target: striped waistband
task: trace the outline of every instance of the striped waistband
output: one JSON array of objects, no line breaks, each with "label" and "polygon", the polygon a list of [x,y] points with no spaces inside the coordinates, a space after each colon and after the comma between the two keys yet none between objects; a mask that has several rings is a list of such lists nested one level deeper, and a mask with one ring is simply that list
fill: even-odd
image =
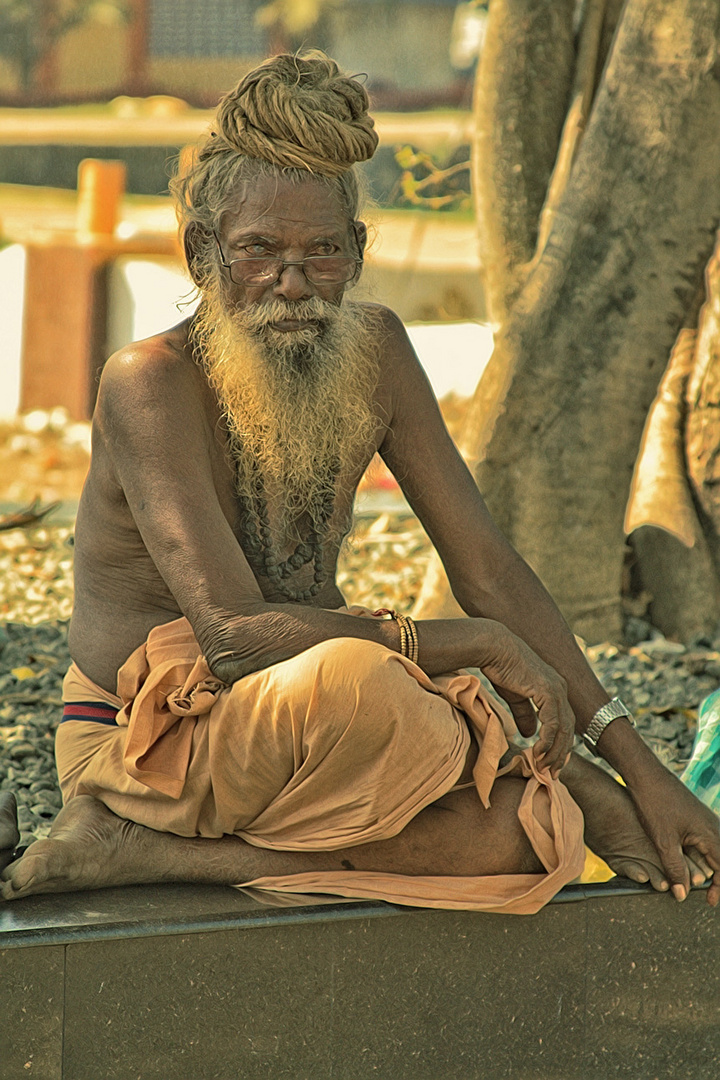
[{"label": "striped waistband", "polygon": [[72,720],[89,721],[109,725],[116,726],[116,717],[119,710],[112,705],[99,702],[71,702],[65,704],[61,723]]}]

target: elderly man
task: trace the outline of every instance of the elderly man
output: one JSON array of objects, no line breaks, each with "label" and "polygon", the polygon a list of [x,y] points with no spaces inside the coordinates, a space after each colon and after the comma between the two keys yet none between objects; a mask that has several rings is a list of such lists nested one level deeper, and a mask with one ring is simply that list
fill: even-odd
[{"label": "elderly man", "polygon": [[[196,315],[161,335],[122,349],[104,367],[94,422],[92,462],[76,522],[76,602],[70,632],[72,665],[64,684],[65,714],[57,735],[58,770],[65,803],[50,835],[10,862],[3,874],[3,897],[130,883],[177,881],[258,885],[277,890],[316,891],[426,905],[532,913],[583,870],[584,840],[618,872],[683,897],[715,873],[708,900],[720,900],[720,840],[716,818],[665,770],[637,736],[621,703],[609,703],[548,594],[496,529],[447,432],[401,322],[385,307],[350,302],[345,294],[360,274],[366,241],[354,164],[371,156],[377,143],[364,89],[323,55],[276,57],[250,74],[220,105],[215,125],[190,169],[176,184],[189,270],[203,298]],[[348,610],[334,580],[358,481],[376,450],[392,470],[440,554],[467,619],[417,622],[387,611]],[[465,668],[480,668],[511,707],[522,734],[540,733],[532,749],[513,748],[514,722]],[[570,752],[575,729],[624,776],[627,789]],[[6,850],[17,840],[9,801],[0,820]]]}]

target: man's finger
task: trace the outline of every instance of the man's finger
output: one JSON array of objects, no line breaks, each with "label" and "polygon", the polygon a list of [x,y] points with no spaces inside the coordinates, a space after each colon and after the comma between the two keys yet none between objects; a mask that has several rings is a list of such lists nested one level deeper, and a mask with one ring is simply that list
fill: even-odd
[{"label": "man's finger", "polygon": [[686,898],[690,890],[690,874],[687,862],[684,856],[682,848],[673,844],[655,844],[670,885],[671,891],[677,900],[681,901]]},{"label": "man's finger", "polygon": [[707,901],[710,906],[713,907],[717,906],[720,901],[720,871],[716,871],[714,875],[713,880],[708,890],[707,897]]},{"label": "man's finger", "polygon": [[706,876],[704,871],[690,856],[686,851],[685,858],[689,873],[692,887],[699,887],[706,883]]},{"label": "man's finger", "polygon": [[535,734],[538,726],[536,713],[531,703],[526,698],[521,700],[508,702],[519,731],[524,737],[529,738]]},{"label": "man's finger", "polygon": [[697,867],[703,872],[706,879],[713,878],[713,869],[708,862],[704,855],[695,845],[685,847],[686,856],[693,860]]},{"label": "man's finger", "polygon": [[553,742],[546,752],[542,749],[539,739],[533,748],[534,755],[539,762],[552,773],[555,779],[566,762],[572,747],[572,737],[566,738],[563,732],[558,732]]},{"label": "man's finger", "polygon": [[554,771],[559,772],[565,762],[567,756],[572,748],[574,735],[573,715],[569,707],[563,707],[562,703],[552,707],[549,703],[543,703],[540,707],[538,715],[541,725],[540,735],[535,746],[536,757],[544,757],[544,765]]}]

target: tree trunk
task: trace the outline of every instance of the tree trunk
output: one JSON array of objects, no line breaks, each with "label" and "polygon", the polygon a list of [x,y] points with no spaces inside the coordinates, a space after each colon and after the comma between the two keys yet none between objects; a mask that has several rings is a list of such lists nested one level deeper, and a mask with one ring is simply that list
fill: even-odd
[{"label": "tree trunk", "polygon": [[611,51],[612,46],[626,0],[606,0],[604,14],[602,31],[599,50],[598,79],[599,80]]},{"label": "tree trunk", "polygon": [[477,76],[474,101],[473,186],[481,263],[484,269],[486,301],[492,322],[502,323],[522,281],[522,269],[535,252],[539,217],[555,161],[570,91],[575,59],[572,26],[575,0],[494,0],[490,7],[486,37]]},{"label": "tree trunk", "polygon": [[[598,92],[586,133],[544,251],[505,324],[470,409],[462,440],[464,452],[478,460],[476,478],[500,527],[540,575],[575,630],[591,642],[622,635],[620,592],[623,551],[623,514],[644,420],[678,331],[696,292],[720,217],[720,89],[717,66],[720,14],[716,0],[628,0]],[[420,607],[425,616],[434,610],[426,594]]]},{"label": "tree trunk", "polygon": [[700,314],[694,365],[687,388],[687,401],[686,448],[689,472],[703,528],[717,572],[720,576],[720,238],[706,272],[706,300]]},{"label": "tree trunk", "polygon": [[686,548],[676,536],[651,526],[642,526],[633,534],[630,541],[637,560],[636,572],[638,586],[649,598],[648,616],[652,624],[667,637],[687,642],[699,635],[713,635],[716,628],[720,603],[720,590],[705,536],[701,534],[692,548]]},{"label": "tree trunk", "polygon": [[[573,80],[575,61],[573,34],[574,0],[494,0],[490,7],[485,41],[477,73],[473,105],[474,131],[472,150],[473,193],[484,293],[491,321],[501,325],[520,288],[537,246],[540,214],[552,175]],[[436,554],[431,560],[413,611],[415,617],[450,618],[464,615],[452,593],[442,564]],[[502,368],[480,380],[473,405],[483,414],[492,407],[499,392],[496,379],[502,379]]]},{"label": "tree trunk", "polygon": [[668,637],[687,641],[698,635],[714,632],[720,610],[720,592],[718,581],[690,487],[685,449],[686,403],[688,380],[696,361],[698,330],[682,329],[679,335],[646,423],[639,457],[635,467],[624,527],[635,555],[633,577],[636,590],[649,601],[648,613],[653,625]]},{"label": "tree trunk", "polygon": [[696,330],[685,328],[679,334],[646,421],[639,454],[635,467],[625,516],[624,531],[628,536],[642,526],[653,526],[672,534],[688,548],[692,548],[702,533],[688,479],[685,449],[686,401],[688,381],[695,362],[698,335]]},{"label": "tree trunk", "polygon": [[699,324],[699,330],[681,330],[646,424],[624,525],[636,556],[634,575],[641,590],[650,597],[649,615],[653,624],[667,636],[687,641],[699,634],[713,634],[720,618],[720,578],[716,567],[720,526],[720,506],[713,506],[714,465],[720,440],[720,384],[718,374],[720,346],[720,239],[706,271],[706,286],[701,292],[702,312],[691,312],[692,324]]}]

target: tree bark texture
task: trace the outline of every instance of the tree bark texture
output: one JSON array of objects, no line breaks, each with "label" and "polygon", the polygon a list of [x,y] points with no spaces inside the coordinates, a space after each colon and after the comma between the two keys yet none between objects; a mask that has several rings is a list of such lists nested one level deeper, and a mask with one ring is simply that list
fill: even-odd
[{"label": "tree bark texture", "polygon": [[648,616],[652,624],[667,637],[687,642],[698,635],[713,634],[716,628],[720,601],[720,589],[706,539],[701,533],[692,549],[687,547],[675,536],[651,526],[643,526],[633,533],[630,542],[637,560],[636,572],[639,588],[649,596]]},{"label": "tree bark texture", "polygon": [[706,299],[700,313],[694,365],[687,389],[686,449],[689,472],[703,528],[718,575],[720,575],[720,239],[706,270]]},{"label": "tree bark texture", "polygon": [[636,556],[635,577],[650,598],[649,614],[653,624],[667,636],[687,640],[699,634],[713,634],[720,618],[720,576],[717,565],[720,512],[715,486],[720,477],[717,462],[720,432],[720,238],[707,268],[702,310],[698,315],[695,305],[689,316],[700,328],[681,330],[645,427],[640,455],[636,465],[625,524]]},{"label": "tree bark texture", "polygon": [[648,614],[653,625],[667,637],[688,641],[700,634],[713,634],[720,614],[720,585],[690,487],[686,456],[687,388],[690,375],[696,362],[698,330],[686,328],[681,330],[645,425],[639,457],[635,467],[624,527],[635,555],[633,574],[635,585],[648,601]]},{"label": "tree bark texture", "polygon": [[645,424],[639,455],[636,462],[625,516],[624,531],[628,536],[641,526],[654,526],[672,534],[688,548],[693,547],[702,533],[689,484],[685,448],[686,398],[688,381],[695,362],[698,332],[687,328],[680,331]]},{"label": "tree bark texture", "polygon": [[599,50],[599,61],[597,71],[598,83],[611,51],[612,46],[626,0],[606,0]]},{"label": "tree bark texture", "polygon": [[[720,15],[717,0],[628,0],[565,194],[561,200],[545,250],[514,305],[472,403],[462,441],[465,454],[478,460],[476,479],[498,524],[538,573],[576,631],[591,642],[622,636],[620,591],[623,550],[623,514],[644,421],[677,334],[694,297],[712,247],[720,215],[720,91],[718,53]],[[433,612],[426,596],[423,615]]]},{"label": "tree bark texture", "polygon": [[565,117],[574,68],[573,19],[574,0],[494,0],[490,7],[486,37],[477,77],[474,102],[473,183],[481,262],[485,270],[485,291],[491,322],[502,323],[522,280],[522,267],[532,259],[536,244],[539,215],[544,202]]}]

